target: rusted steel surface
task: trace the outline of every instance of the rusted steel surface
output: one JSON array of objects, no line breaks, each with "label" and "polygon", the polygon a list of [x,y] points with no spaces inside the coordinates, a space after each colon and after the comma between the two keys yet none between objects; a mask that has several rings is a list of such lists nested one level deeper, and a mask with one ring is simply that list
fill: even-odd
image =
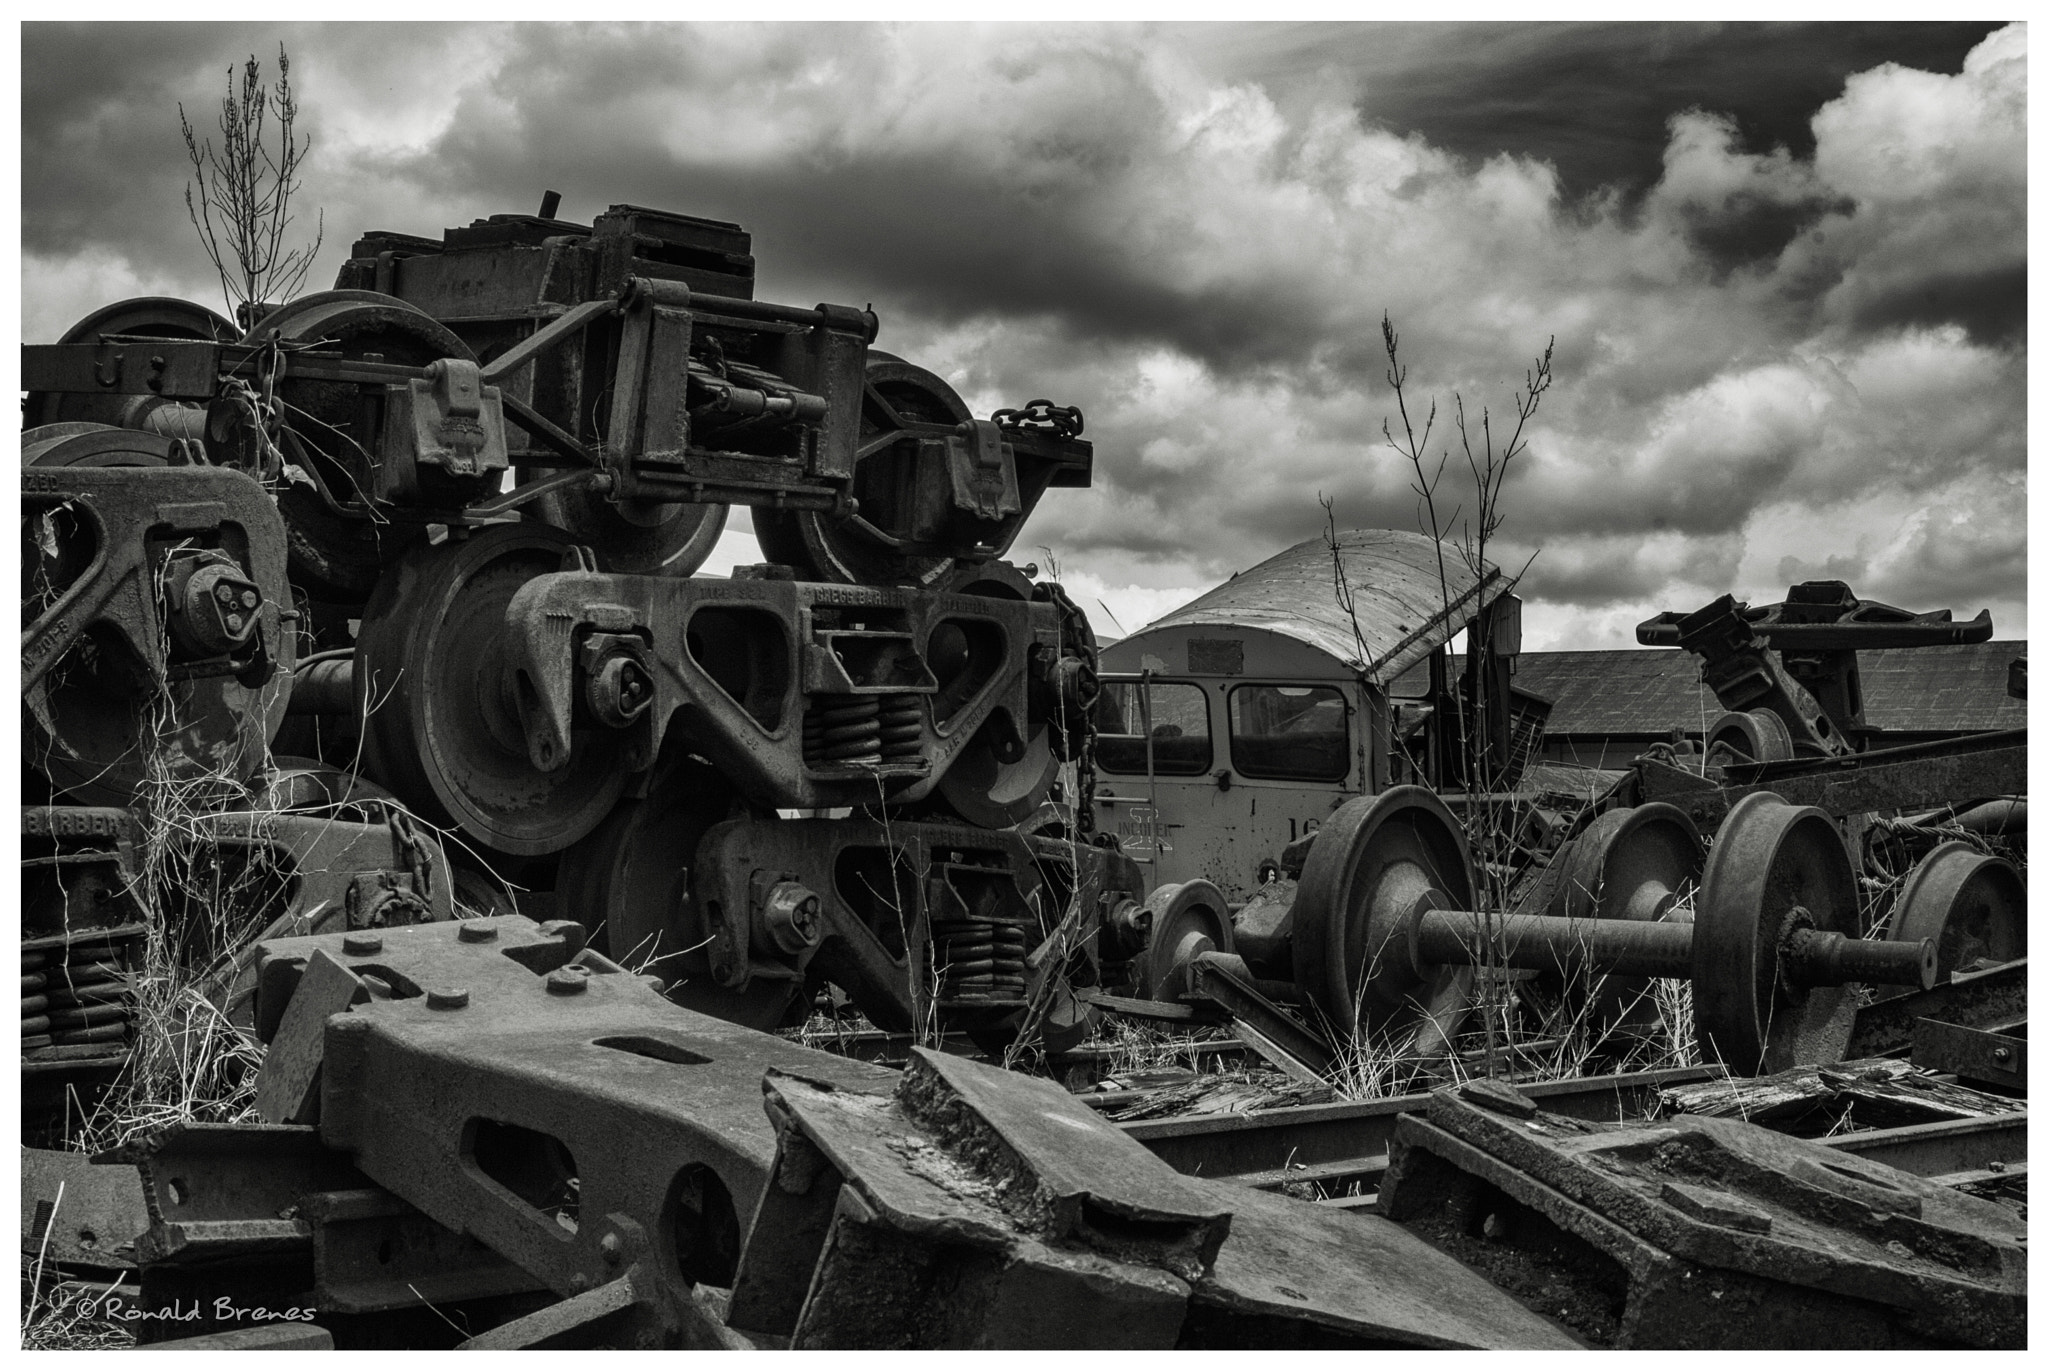
[{"label": "rusted steel surface", "polygon": [[1980,1118],[1947,1120],[1844,1133],[1820,1140],[1831,1146],[1918,1175],[1936,1177],[1997,1167],[2001,1170],[2025,1166],[2027,1155],[2027,1113],[2023,1111]]},{"label": "rusted steel surface", "polygon": [[2024,729],[1808,761],[1803,760],[1729,769],[1725,787],[1694,774],[1650,760],[1637,762],[1639,799],[1660,800],[1674,804],[1703,826],[1718,825],[1730,806],[1747,794],[1766,789],[1791,803],[1815,805],[1836,816],[1904,809],[1916,810],[1966,799],[2024,793],[2028,787]]},{"label": "rusted steel surface", "polygon": [[[221,772],[246,780],[256,775],[283,715],[297,649],[291,591],[285,572],[285,527],[268,492],[239,470],[164,465],[168,457],[138,452],[131,466],[67,465],[73,454],[62,443],[31,445],[21,479],[31,535],[26,583],[33,617],[21,636],[27,755],[49,776],[84,801],[127,804],[145,775],[147,718],[160,693],[181,702],[186,718],[164,761],[177,779]],[[97,659],[108,673],[119,663],[150,684],[142,692],[87,668],[52,672],[90,637],[107,648]]]},{"label": "rusted steel surface", "polygon": [[[1219,1179],[1282,1174],[1294,1164],[1371,1167],[1382,1162],[1398,1117],[1428,1109],[1430,1094],[1414,1093],[1374,1100],[1302,1106],[1264,1111],[1136,1121],[1120,1125],[1125,1132],[1176,1169],[1192,1175]],[[1719,1078],[1724,1070],[1716,1066],[1666,1069],[1578,1079],[1526,1083],[1517,1087],[1549,1111],[1584,1120],[1610,1122],[1641,1117],[1655,1107],[1659,1090],[1676,1085]]]},{"label": "rusted steel surface", "polygon": [[1950,1073],[1965,1081],[2026,1092],[2026,1038],[2009,1033],[1993,1032],[1923,1018],[1916,1025],[1912,1050],[1913,1065],[1929,1070]]},{"label": "rusted steel surface", "polygon": [[1878,1000],[1859,1008],[1844,1056],[1852,1060],[1909,1050],[1917,1022],[1926,1017],[1967,1026],[1988,1027],[2022,1020],[2026,1017],[2027,961],[2023,958],[1999,967],[1960,973],[1949,981],[1926,990]]},{"label": "rusted steel surface", "polygon": [[2000,1206],[1841,1151],[1730,1119],[1674,1119],[1641,1126],[1597,1129],[1538,1112],[1525,1117],[1482,1106],[1449,1089],[1438,1093],[1426,1119],[1409,1116],[1400,1125],[1378,1212],[1432,1234],[1498,1281],[1551,1307],[1602,1344],[1631,1347],[2019,1347],[2025,1340],[2025,1221]]},{"label": "rusted steel surface", "polygon": [[131,1167],[94,1166],[84,1154],[27,1147],[21,1149],[21,1251],[27,1259],[54,1264],[130,1271],[136,1263],[135,1241],[150,1223],[139,1174]]},{"label": "rusted steel surface", "polygon": [[1177,1175],[1051,1085],[919,1050],[892,1100],[822,1090],[799,1080],[770,1077],[770,1099],[783,1123],[775,1175],[753,1228],[731,1303],[733,1323],[790,1338],[792,1346],[1128,1347],[1203,1346],[1571,1346],[1570,1339],[1390,1225]]},{"label": "rusted steel surface", "polygon": [[359,1340],[365,1323],[402,1316],[388,1331],[402,1336],[426,1302],[476,1318],[499,1320],[530,1305],[541,1284],[474,1238],[431,1219],[369,1181],[341,1155],[325,1148],[311,1125],[175,1125],[97,1159],[99,1171],[140,1180],[149,1223],[134,1246],[144,1341],[236,1327],[235,1309],[318,1311],[327,1324]]},{"label": "rusted steel surface", "polygon": [[[316,954],[330,958],[370,989],[373,999],[325,1021],[320,1060],[319,1136],[371,1179],[428,1215],[476,1236],[563,1296],[606,1283],[643,1258],[676,1280],[686,1273],[716,1285],[735,1259],[739,1224],[758,1200],[773,1140],[760,1111],[760,1073],[777,1065],[852,1089],[887,1089],[893,1074],[760,1035],[671,1005],[648,983],[581,949],[581,927],[569,922],[542,925],[516,916],[387,930],[352,950],[345,936],[268,942],[259,954],[259,1026],[282,1035],[296,990]],[[680,1204],[692,1217],[665,1219]]]}]

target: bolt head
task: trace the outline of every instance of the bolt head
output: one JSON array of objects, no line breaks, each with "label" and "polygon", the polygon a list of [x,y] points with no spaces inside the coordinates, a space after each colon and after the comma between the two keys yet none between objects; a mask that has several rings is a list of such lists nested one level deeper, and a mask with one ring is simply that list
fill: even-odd
[{"label": "bolt head", "polygon": [[235,597],[235,593],[233,587],[223,582],[215,584],[214,591],[215,596],[222,604],[233,604]]},{"label": "bolt head", "polygon": [[600,1241],[600,1250],[606,1262],[610,1264],[615,1264],[621,1259],[623,1248],[622,1241],[617,1233],[607,1233]]},{"label": "bolt head", "polygon": [[241,602],[244,608],[251,610],[255,609],[260,602],[260,596],[254,591],[245,589],[241,596]]},{"label": "bolt head", "polygon": [[1991,1055],[1993,1060],[2002,1063],[2008,1061],[2012,1056],[2011,1048],[2001,1046],[1993,1049]]},{"label": "bolt head", "polygon": [[470,1001],[470,994],[467,989],[456,987],[427,989],[425,996],[427,1007],[434,1010],[457,1010],[467,1007]]},{"label": "bolt head", "polygon": [[381,952],[383,945],[382,938],[373,934],[351,933],[344,936],[342,944],[343,950],[346,954],[360,956],[373,955]]},{"label": "bolt head", "polygon": [[460,942],[474,944],[488,943],[497,940],[500,931],[492,924],[475,920],[459,921],[457,933]]},{"label": "bolt head", "polygon": [[564,995],[580,994],[587,990],[590,974],[589,969],[579,966],[565,966],[549,973],[545,979],[546,990],[551,994]]}]

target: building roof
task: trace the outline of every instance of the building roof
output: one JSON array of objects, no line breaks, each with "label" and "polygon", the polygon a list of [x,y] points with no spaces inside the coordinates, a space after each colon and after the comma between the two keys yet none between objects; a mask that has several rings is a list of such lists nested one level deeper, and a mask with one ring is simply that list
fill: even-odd
[{"label": "building roof", "polygon": [[[1553,701],[1546,731],[1553,735],[1659,735],[1675,727],[1699,733],[1724,711],[1699,678],[1699,658],[1670,648],[1577,652],[1524,652],[1518,659],[1515,686]],[[1858,655],[1867,724],[1893,733],[1961,733],[2025,727],[2027,703],[2006,694],[2007,665],[2026,652],[2026,640],[2001,640],[1975,644],[1865,650]]]},{"label": "building roof", "polygon": [[1507,587],[1497,568],[1488,565],[1483,589],[1452,548],[1443,548],[1439,579],[1439,544],[1424,535],[1392,530],[1354,530],[1338,534],[1338,549],[1356,617],[1338,602],[1331,546],[1321,537],[1308,539],[1241,573],[1134,634],[1175,626],[1230,626],[1261,629],[1287,636],[1324,651],[1376,684],[1389,681],[1456,634]]}]

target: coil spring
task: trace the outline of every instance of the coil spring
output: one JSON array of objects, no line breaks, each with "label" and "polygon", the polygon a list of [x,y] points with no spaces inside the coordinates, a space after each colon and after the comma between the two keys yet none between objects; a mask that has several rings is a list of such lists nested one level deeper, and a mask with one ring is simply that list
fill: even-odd
[{"label": "coil spring", "polygon": [[1019,999],[1024,994],[1026,975],[1026,931],[1022,923],[980,919],[932,923],[931,927],[937,973],[936,997],[939,1001]]},{"label": "coil spring", "polygon": [[923,709],[919,696],[914,694],[897,694],[883,697],[879,716],[881,753],[886,760],[916,758],[921,752]]},{"label": "coil spring", "polygon": [[131,1011],[128,976],[118,949],[101,946],[77,949],[53,948],[22,952],[21,1046],[23,1050],[102,1044],[117,1046],[128,1042]]},{"label": "coil spring", "polygon": [[804,758],[809,765],[854,765],[913,758],[920,754],[922,733],[922,705],[916,694],[884,695],[822,695],[814,697],[804,721]]}]

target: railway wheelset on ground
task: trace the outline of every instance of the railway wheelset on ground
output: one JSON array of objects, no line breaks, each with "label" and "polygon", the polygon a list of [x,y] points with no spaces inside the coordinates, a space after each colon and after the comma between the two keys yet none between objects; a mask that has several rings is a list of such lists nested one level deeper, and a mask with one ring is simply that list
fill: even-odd
[{"label": "railway wheelset on ground", "polygon": [[1477,874],[1464,829],[1437,794],[1406,786],[1348,801],[1323,825],[1285,896],[1230,911],[1215,886],[1199,880],[1160,888],[1148,900],[1154,935],[1142,968],[1156,994],[1184,993],[1189,967],[1204,958],[1298,1005],[1336,1036],[1431,1053],[1445,1050],[1472,1008],[1474,968],[1485,966],[1547,975],[1598,1040],[1657,1017],[1648,982],[1659,977],[1690,982],[1693,1033],[1700,1056],[1748,1075],[1840,1060],[1859,1010],[1869,999],[1929,988],[1958,972],[2026,956],[2025,883],[2015,864],[1955,840],[1937,845],[1903,882],[1877,928],[1865,915],[1852,851],[1831,815],[1760,790],[1735,802],[1708,848],[1684,811],[1663,802],[1613,809],[1594,818],[1553,863],[1551,878],[1508,913],[1479,911]]},{"label": "railway wheelset on ground", "polygon": [[[334,289],[250,312],[242,327],[183,300],[132,300],[91,314],[55,344],[24,347],[24,681],[31,807],[50,815],[93,804],[149,819],[171,805],[312,818],[351,838],[279,858],[295,873],[250,920],[273,936],[448,917],[456,900],[495,913],[518,901],[586,924],[599,950],[667,981],[677,1002],[763,1029],[798,1020],[827,982],[884,1028],[951,1027],[990,1041],[1075,1042],[1088,1025],[1074,989],[1115,977],[1135,950],[1103,918],[1144,893],[1139,869],[1088,833],[1090,807],[1052,807],[1062,766],[1088,787],[1095,655],[1087,619],[1056,586],[1002,559],[1045,490],[1092,479],[1080,412],[1042,400],[977,419],[944,379],[875,347],[876,315],[846,306],[791,307],[754,299],[749,236],[733,224],[617,205],[590,224],[503,214],[433,239],[374,232],[358,242]],[[696,576],[734,504],[749,506],[765,561],[725,577]],[[58,939],[77,921],[53,905]],[[80,857],[52,838],[52,864]]]}]

